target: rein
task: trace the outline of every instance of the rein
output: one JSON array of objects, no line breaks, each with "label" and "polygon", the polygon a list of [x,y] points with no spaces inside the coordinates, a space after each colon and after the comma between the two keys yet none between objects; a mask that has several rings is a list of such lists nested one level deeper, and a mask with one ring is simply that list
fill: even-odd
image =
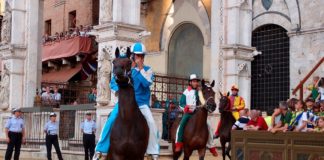
[{"label": "rein", "polygon": [[205,108],[208,112],[212,113],[213,112],[208,109],[208,104],[207,103],[210,99],[214,99],[214,97],[210,96],[209,99],[208,97],[206,101],[203,95],[201,90],[198,92],[199,100],[202,104],[200,107]]}]

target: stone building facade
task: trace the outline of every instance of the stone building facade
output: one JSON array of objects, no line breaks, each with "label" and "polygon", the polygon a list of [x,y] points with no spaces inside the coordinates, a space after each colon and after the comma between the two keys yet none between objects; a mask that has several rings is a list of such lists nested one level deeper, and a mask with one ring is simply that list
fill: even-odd
[{"label": "stone building facade", "polygon": [[[292,91],[324,55],[324,13],[323,9],[324,1],[320,0],[302,1],[298,0],[159,0],[99,0],[99,24],[94,27],[92,34],[97,37],[98,47],[98,83],[97,118],[100,129],[113,105],[112,101],[114,96],[110,94],[109,85],[112,54],[116,47],[124,48],[137,41],[143,41],[149,52],[144,63],[151,66],[156,73],[184,77],[189,73],[194,72],[206,79],[216,81],[215,91],[228,91],[233,84],[237,84],[240,89],[240,93],[246,100],[248,107],[264,110],[270,110],[280,101],[293,96]],[[83,12],[77,12],[76,25],[86,25],[93,21],[89,7],[93,1],[85,0],[81,2],[76,0],[27,0],[22,2],[18,0],[11,0],[8,10],[5,14],[7,21],[7,38],[0,48],[0,57],[2,61],[2,77],[6,76],[6,80],[0,83],[0,93],[7,93],[0,95],[0,108],[7,111],[16,106],[31,107],[36,88],[40,85],[41,62],[40,57],[40,38],[45,26],[43,22],[52,19],[52,24],[59,24],[52,29],[51,33],[60,32],[68,29],[69,19],[63,20],[59,18],[78,8]],[[323,65],[316,70],[312,76],[324,76],[324,69]],[[4,121],[4,117],[8,117],[9,112],[1,112],[0,129]],[[213,126],[216,127],[217,116],[212,116]],[[142,38],[143,31],[150,32],[150,36]],[[270,103],[261,103],[265,101]],[[306,82],[310,83],[311,79]]]},{"label": "stone building facade", "polygon": [[70,28],[74,28],[72,25],[79,27],[80,25],[85,26],[92,26],[98,24],[99,12],[99,0],[84,0],[81,2],[78,0],[62,0],[64,1],[58,0],[44,0],[44,13],[43,17],[44,23],[44,31],[46,32],[47,27],[48,23],[51,23],[50,35],[54,35],[56,32],[60,33],[64,31],[68,31]]}]

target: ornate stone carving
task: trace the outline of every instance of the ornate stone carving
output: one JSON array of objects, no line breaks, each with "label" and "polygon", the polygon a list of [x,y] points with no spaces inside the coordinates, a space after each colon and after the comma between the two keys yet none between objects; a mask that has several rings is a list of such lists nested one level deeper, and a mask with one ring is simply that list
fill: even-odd
[{"label": "ornate stone carving", "polygon": [[5,11],[4,16],[2,21],[1,38],[1,44],[9,44],[11,40],[11,32],[12,20],[11,7],[7,0],[6,2],[5,9]]},{"label": "ornate stone carving", "polygon": [[3,64],[3,70],[1,74],[0,91],[0,109],[7,109],[9,106],[9,91],[10,75],[10,71],[9,64],[5,62]]},{"label": "ornate stone carving", "polygon": [[100,22],[103,23],[107,22],[112,20],[113,16],[112,12],[113,0],[100,0]]},{"label": "ornate stone carving", "polygon": [[107,46],[102,49],[101,53],[99,53],[98,58],[98,81],[97,85],[98,91],[98,95],[97,102],[101,105],[108,105],[110,98],[110,90],[109,85],[111,69],[111,62],[113,58],[112,56],[113,54],[113,47],[111,46]]}]

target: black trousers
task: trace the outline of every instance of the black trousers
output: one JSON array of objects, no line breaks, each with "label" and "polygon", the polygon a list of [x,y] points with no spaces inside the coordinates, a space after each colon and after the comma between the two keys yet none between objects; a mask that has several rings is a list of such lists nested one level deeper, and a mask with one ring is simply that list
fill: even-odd
[{"label": "black trousers", "polygon": [[22,142],[22,133],[9,132],[8,134],[10,141],[7,146],[7,148],[5,156],[5,160],[11,160],[12,154],[14,149],[15,149],[14,158],[14,160],[19,160],[20,151]]},{"label": "black trousers", "polygon": [[59,145],[58,140],[58,136],[56,135],[46,135],[46,140],[47,156],[48,160],[52,160],[51,155],[52,146],[53,144],[55,149],[59,160],[63,160]]},{"label": "black trousers", "polygon": [[93,134],[83,134],[83,141],[85,156],[85,160],[91,160],[94,155],[95,149],[95,135]]}]

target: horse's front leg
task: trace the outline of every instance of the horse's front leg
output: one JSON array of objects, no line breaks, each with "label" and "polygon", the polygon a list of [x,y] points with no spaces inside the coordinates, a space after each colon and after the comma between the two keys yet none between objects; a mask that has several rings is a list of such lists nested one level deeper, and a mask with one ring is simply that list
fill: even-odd
[{"label": "horse's front leg", "polygon": [[182,160],[189,160],[189,159],[192,154],[193,150],[191,149],[188,148],[190,147],[184,147],[184,159]]},{"label": "horse's front leg", "polygon": [[226,141],[222,138],[220,140],[221,143],[222,153],[223,160],[225,160],[226,156],[226,150],[225,152],[226,147],[225,149],[226,145]]},{"label": "horse's front leg", "polygon": [[231,144],[230,142],[226,150],[226,154],[229,158],[230,160],[231,158],[230,152],[231,148]]},{"label": "horse's front leg", "polygon": [[205,155],[206,151],[206,148],[201,148],[203,149],[199,149],[198,152],[199,156],[199,160],[204,160]]}]

